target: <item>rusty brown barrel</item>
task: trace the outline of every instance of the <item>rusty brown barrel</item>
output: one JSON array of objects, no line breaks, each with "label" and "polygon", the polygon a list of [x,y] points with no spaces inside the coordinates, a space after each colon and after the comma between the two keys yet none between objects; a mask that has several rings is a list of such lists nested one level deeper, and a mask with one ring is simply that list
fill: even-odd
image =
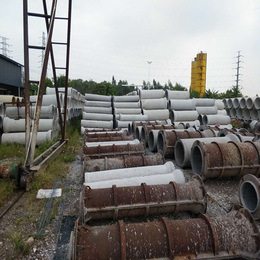
[{"label": "rusty brown barrel", "polygon": [[160,132],[159,130],[157,141],[157,151],[162,150],[165,157],[173,158],[174,156],[174,148],[175,144],[178,139],[198,138],[202,138],[204,137],[203,132],[197,130],[193,132],[185,130],[183,131],[177,131],[173,130],[171,131],[167,131],[161,130]]},{"label": "rusty brown barrel", "polygon": [[101,142],[116,141],[133,140],[134,140],[134,135],[128,135],[130,136],[125,135],[117,136],[102,136],[102,135],[97,137],[93,137],[90,135],[89,135],[85,137],[85,142]]},{"label": "rusty brown barrel", "polygon": [[227,143],[221,143],[213,142],[210,144],[204,144],[199,141],[195,141],[192,147],[191,154],[191,162],[193,173],[199,175],[204,179],[215,178],[230,178],[241,177],[246,174],[251,174],[259,176],[260,172],[260,143],[248,141],[244,143],[239,143],[231,141]]},{"label": "rusty brown barrel", "polygon": [[140,142],[139,144],[126,144],[118,145],[112,144],[114,145],[100,146],[102,145],[94,146],[88,146],[84,145],[83,148],[83,155],[92,158],[99,158],[110,157],[126,155],[140,155],[145,154],[145,150],[146,148],[144,142]]},{"label": "rusty brown barrel", "polygon": [[74,233],[74,253],[71,259],[109,259],[113,260],[124,259],[205,259],[221,259],[238,258],[244,255],[251,259],[258,259],[257,253],[260,248],[259,243],[260,235],[255,223],[250,214],[245,208],[236,208],[225,215],[210,219],[207,215],[201,214],[198,218],[181,220],[169,220],[164,217],[155,222],[133,223],[126,224],[121,220],[116,224],[104,226],[96,226],[92,227],[82,223],[76,222]]},{"label": "rusty brown barrel", "polygon": [[89,172],[100,171],[116,169],[123,168],[128,168],[145,166],[160,165],[164,164],[165,160],[163,155],[161,151],[153,155],[133,155],[119,156],[111,158],[106,158],[108,157],[97,159],[92,159],[86,156],[83,161],[83,166],[84,172]]},{"label": "rusty brown barrel", "polygon": [[112,218],[116,220],[119,218],[135,216],[141,216],[148,217],[149,215],[167,213],[176,214],[180,212],[189,211],[195,214],[205,213],[206,209],[206,192],[201,178],[197,176],[194,176],[188,183],[178,183],[172,182],[168,184],[156,185],[147,185],[143,182],[141,186],[117,187],[114,185],[110,188],[92,189],[88,186],[83,186],[82,203],[83,220],[90,219],[103,219]]},{"label": "rusty brown barrel", "polygon": [[141,140],[145,140],[146,144],[148,143],[148,137],[150,130],[159,130],[164,129],[162,130],[169,129],[175,129],[175,126],[173,125],[143,125],[142,129],[141,130]]},{"label": "rusty brown barrel", "polygon": [[247,209],[252,215],[255,219],[259,219],[260,217],[260,179],[255,176],[251,174],[246,174],[248,175],[243,176],[239,184],[239,197],[241,205]]}]

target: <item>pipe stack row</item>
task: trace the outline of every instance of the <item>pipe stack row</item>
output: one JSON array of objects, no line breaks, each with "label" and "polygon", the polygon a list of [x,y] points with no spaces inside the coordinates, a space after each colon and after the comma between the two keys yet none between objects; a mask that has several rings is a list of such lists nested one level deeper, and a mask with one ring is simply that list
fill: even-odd
[{"label": "pipe stack row", "polygon": [[224,99],[225,108],[227,112],[227,114],[231,116],[230,117],[235,119],[247,121],[252,120],[259,120],[260,118],[260,98],[257,96],[254,97],[246,97],[236,98]]},{"label": "pipe stack row", "polygon": [[[46,91],[47,95],[43,95],[37,138],[37,145],[46,141],[51,141],[59,135],[60,129],[58,113],[57,108],[57,101],[55,92],[55,88],[48,88],[47,86]],[[3,121],[3,132],[1,139],[1,143],[16,143],[25,144],[25,106],[18,106],[14,107],[6,106]],[[67,122],[69,123],[71,119],[80,115],[82,111],[83,103],[83,96],[79,92],[72,88],[68,88],[67,105]],[[30,96],[30,100],[31,104],[30,108],[31,128],[33,125],[33,120],[35,112],[37,96]],[[64,88],[58,88],[59,94],[59,100],[61,107],[62,113],[64,110]]]},{"label": "pipe stack row", "polygon": [[83,112],[83,118],[81,121],[81,133],[84,134],[86,128],[87,129],[113,129],[113,114],[112,101],[112,97],[110,96],[91,94],[86,93],[85,96],[85,102]]}]

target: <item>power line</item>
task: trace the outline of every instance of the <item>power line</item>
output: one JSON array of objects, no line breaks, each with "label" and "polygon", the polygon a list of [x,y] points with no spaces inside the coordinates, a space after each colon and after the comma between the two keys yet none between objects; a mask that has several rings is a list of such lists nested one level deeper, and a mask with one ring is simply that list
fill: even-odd
[{"label": "power line", "polygon": [[236,86],[237,90],[239,86],[239,84],[238,84],[240,80],[239,77],[241,74],[239,74],[239,69],[241,68],[240,65],[241,62],[240,57],[241,57],[240,52],[242,51],[238,51],[238,56],[236,57],[237,59],[237,63],[236,61],[237,65],[237,69],[236,67],[237,73],[235,76],[236,76]]}]

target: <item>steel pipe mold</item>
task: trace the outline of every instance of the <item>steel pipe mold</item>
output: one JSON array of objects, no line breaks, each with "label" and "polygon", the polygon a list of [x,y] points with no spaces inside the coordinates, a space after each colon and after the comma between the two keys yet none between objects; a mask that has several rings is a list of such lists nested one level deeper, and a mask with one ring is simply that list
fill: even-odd
[{"label": "steel pipe mold", "polygon": [[90,147],[85,145],[84,147],[83,145],[83,154],[91,158],[99,158],[110,157],[126,155],[140,155],[145,154],[145,148],[146,150],[145,144],[142,142],[138,144],[131,144],[133,145],[128,144],[122,145],[115,145],[115,144],[107,146],[103,146],[99,145],[100,146],[94,146]]},{"label": "steel pipe mold", "polygon": [[260,248],[259,243],[260,236],[256,224],[246,209],[242,208],[238,209],[234,209],[224,216],[219,216],[214,218],[210,218],[206,215],[202,214],[197,218],[193,219],[177,220],[169,220],[163,217],[160,221],[139,223],[132,223],[126,224],[121,220],[116,224],[104,226],[90,226],[76,222],[74,233],[75,238],[72,242],[74,250],[73,249],[72,259],[109,259],[113,260],[124,259],[214,259],[226,259],[248,257],[252,259],[257,259],[257,253]]},{"label": "steel pipe mold", "polygon": [[232,141],[227,143],[219,143],[213,142],[210,144],[204,144],[199,141],[195,141],[192,147],[191,154],[191,162],[193,173],[200,175],[203,179],[216,178],[230,178],[241,177],[246,174],[259,175],[260,171],[260,159],[259,155],[260,151],[260,143],[255,142],[255,143],[248,141],[244,143],[237,143]]},{"label": "steel pipe mold", "polygon": [[88,135],[88,136],[85,137],[84,141],[87,142],[108,142],[123,141],[132,140],[130,141],[134,140],[134,135],[128,135],[130,136],[125,135],[117,136],[103,136],[93,137]]},{"label": "steel pipe mold", "polygon": [[120,156],[112,158],[91,159],[89,157],[85,156],[83,162],[83,166],[84,172],[90,172],[103,171],[122,168],[128,168],[145,166],[160,165],[164,164],[165,162],[164,157],[161,151],[153,155],[134,155]]},{"label": "steel pipe mold", "polygon": [[171,213],[175,214],[186,211],[189,211],[195,214],[205,213],[207,208],[206,193],[202,180],[198,176],[194,176],[188,183],[179,183],[171,182],[168,184],[155,185],[151,186],[143,183],[139,186],[119,187],[113,186],[109,188],[97,189],[92,189],[88,186],[83,186],[82,201],[83,223],[90,219],[101,219],[112,218],[116,220],[119,218],[134,216],[142,216],[147,217],[150,215],[166,213]]},{"label": "steel pipe mold", "polygon": [[192,132],[185,130],[181,132],[178,132],[174,130],[168,132],[168,131],[161,130],[160,132],[159,130],[157,141],[157,148],[158,152],[159,150],[163,151],[164,156],[173,158],[174,156],[174,148],[175,144],[178,139],[196,138],[200,138],[204,137],[203,133],[199,131],[193,132]]}]

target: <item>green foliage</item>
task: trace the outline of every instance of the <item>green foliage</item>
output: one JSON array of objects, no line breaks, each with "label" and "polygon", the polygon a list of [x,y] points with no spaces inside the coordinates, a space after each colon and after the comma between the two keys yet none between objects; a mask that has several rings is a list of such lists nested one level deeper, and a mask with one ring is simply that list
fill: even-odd
[{"label": "green foliage", "polygon": [[93,94],[106,95],[116,95],[116,91],[115,86],[108,82],[104,81],[104,82],[99,83],[94,87]]},{"label": "green foliage", "polygon": [[8,199],[13,193],[16,187],[15,186],[14,181],[13,181],[10,179],[0,179],[0,207],[4,205]]},{"label": "green foliage", "polygon": [[212,92],[209,88],[208,91],[207,89],[202,97],[203,98],[207,98],[218,99],[219,98],[219,94],[217,90],[216,92],[213,88]]},{"label": "green foliage", "polygon": [[200,93],[194,90],[191,90],[190,88],[190,98],[200,98]]}]

